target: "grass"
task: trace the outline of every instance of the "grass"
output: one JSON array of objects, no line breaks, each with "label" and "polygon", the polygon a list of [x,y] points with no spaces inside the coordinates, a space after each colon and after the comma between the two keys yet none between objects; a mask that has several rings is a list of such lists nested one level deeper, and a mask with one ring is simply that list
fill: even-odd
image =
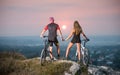
[{"label": "grass", "polygon": [[12,52],[2,52],[4,53],[0,53],[0,75],[63,75],[65,71],[69,71],[68,70],[72,64],[70,63],[60,62],[62,63],[51,62],[47,62],[43,65],[45,66],[41,66],[39,60],[40,59],[35,58],[31,59],[27,59],[22,55],[20,53]]}]

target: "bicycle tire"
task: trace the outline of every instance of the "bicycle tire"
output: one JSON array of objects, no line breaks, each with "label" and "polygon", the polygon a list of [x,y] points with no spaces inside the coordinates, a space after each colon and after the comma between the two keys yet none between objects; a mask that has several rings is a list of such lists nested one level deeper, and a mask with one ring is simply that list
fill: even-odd
[{"label": "bicycle tire", "polygon": [[85,48],[84,51],[83,60],[83,64],[86,66],[88,66],[89,62],[89,53],[87,48]]},{"label": "bicycle tire", "polygon": [[42,66],[45,61],[46,60],[45,49],[42,49],[40,56],[40,63]]}]

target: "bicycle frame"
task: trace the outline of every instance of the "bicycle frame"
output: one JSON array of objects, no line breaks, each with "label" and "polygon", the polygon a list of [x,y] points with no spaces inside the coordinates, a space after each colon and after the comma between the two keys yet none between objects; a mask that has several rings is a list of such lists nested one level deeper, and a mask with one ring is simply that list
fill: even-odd
[{"label": "bicycle frame", "polygon": [[[82,62],[84,65],[88,65],[89,59],[89,53],[86,47],[85,47],[87,42],[89,41],[86,40],[82,40],[81,47],[81,56]],[[78,55],[77,50],[76,52],[76,58]]]},{"label": "bicycle frame", "polygon": [[83,45],[81,42],[81,54],[84,55],[84,50],[86,47],[85,46],[87,42],[86,40],[81,40],[83,41]]},{"label": "bicycle frame", "polygon": [[41,59],[40,60],[41,66],[43,64],[46,59],[48,48],[49,48],[48,39],[45,38],[49,36],[43,36],[44,46],[44,47],[41,52],[40,57]]},{"label": "bicycle frame", "polygon": [[[48,40],[46,39],[42,40],[44,41],[44,48],[46,51],[49,47]],[[47,37],[46,35],[44,38]]]}]

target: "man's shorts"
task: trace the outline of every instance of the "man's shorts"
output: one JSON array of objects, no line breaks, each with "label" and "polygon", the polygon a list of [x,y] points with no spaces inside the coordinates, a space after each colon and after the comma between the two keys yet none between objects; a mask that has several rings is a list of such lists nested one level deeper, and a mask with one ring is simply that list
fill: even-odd
[{"label": "man's shorts", "polygon": [[55,46],[59,46],[59,43],[56,37],[55,40],[55,41],[48,40],[49,45],[52,46],[53,46],[53,42],[55,45]]}]

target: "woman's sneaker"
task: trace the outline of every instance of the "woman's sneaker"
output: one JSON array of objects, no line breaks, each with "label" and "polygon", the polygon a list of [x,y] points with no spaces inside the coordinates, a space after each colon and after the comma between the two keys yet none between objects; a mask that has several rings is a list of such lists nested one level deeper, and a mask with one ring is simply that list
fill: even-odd
[{"label": "woman's sneaker", "polygon": [[64,60],[68,60],[67,56],[66,58],[65,56]]}]

